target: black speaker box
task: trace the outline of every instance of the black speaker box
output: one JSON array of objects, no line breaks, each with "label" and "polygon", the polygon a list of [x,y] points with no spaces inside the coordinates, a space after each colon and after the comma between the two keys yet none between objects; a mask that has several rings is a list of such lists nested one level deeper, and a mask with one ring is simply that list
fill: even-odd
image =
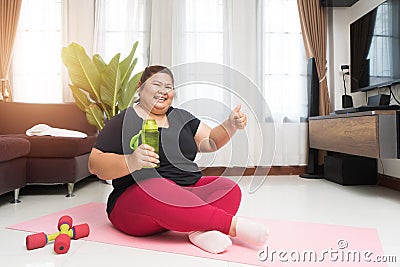
[{"label": "black speaker box", "polygon": [[375,185],[377,182],[377,163],[376,159],[356,156],[346,155],[337,155],[333,156],[326,156],[324,162],[324,175],[327,180],[343,185]]},{"label": "black speaker box", "polygon": [[351,96],[347,95],[342,95],[342,108],[352,108],[353,106],[353,100]]},{"label": "black speaker box", "polygon": [[[315,58],[309,58],[307,62],[307,83],[308,105],[308,117],[319,116],[319,81]],[[303,178],[314,179],[319,179],[323,177],[318,174],[318,150],[313,148],[308,147],[308,156],[307,173],[299,175]],[[308,144],[309,142],[309,135],[308,137]]]},{"label": "black speaker box", "polygon": [[396,125],[397,131],[396,129],[397,135],[397,158],[400,159],[400,111],[397,111],[396,114]]}]

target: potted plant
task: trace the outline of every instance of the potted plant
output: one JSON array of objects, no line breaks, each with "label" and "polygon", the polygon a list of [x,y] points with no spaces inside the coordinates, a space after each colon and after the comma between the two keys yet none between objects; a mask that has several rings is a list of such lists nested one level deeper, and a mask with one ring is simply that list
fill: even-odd
[{"label": "potted plant", "polygon": [[120,62],[120,53],[116,54],[107,65],[99,54],[95,54],[90,58],[83,47],[76,43],[72,43],[68,46],[62,48],[61,56],[64,64],[67,68],[71,82],[69,86],[71,90],[77,106],[86,113],[87,120],[90,124],[95,125],[100,131],[104,126],[106,121],[110,119],[121,111],[129,107],[134,100],[135,95],[142,72],[132,75],[138,59],[134,57],[138,42],[135,42],[129,55]]}]

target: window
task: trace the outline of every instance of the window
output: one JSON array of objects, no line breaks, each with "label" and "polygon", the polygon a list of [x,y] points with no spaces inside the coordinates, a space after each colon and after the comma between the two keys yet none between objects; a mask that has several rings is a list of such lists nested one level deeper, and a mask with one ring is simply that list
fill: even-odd
[{"label": "window", "polygon": [[[185,85],[177,90],[177,100],[175,104],[181,105],[196,114],[211,126],[217,126],[223,118],[212,118],[204,116],[204,105],[214,105],[219,106],[210,109],[221,108],[222,103],[227,103],[225,98],[223,89],[219,86],[212,84],[208,81],[200,81],[197,76],[199,72],[203,73],[209,70],[199,70],[200,64],[195,64],[200,62],[215,63],[222,67],[225,58],[223,47],[224,37],[223,26],[224,28],[223,0],[188,0],[179,2],[177,18],[178,22],[175,26],[174,30],[177,34],[177,38],[173,40],[175,49],[176,50],[173,54],[173,61],[176,65],[188,63],[188,69],[185,75],[190,81],[199,81],[194,83]],[[223,68],[219,67],[217,71],[214,70],[206,74],[211,80],[223,81]]]},{"label": "window", "polygon": [[22,3],[18,29],[15,42],[12,65],[12,84],[14,99],[17,102],[26,102],[41,103],[39,102],[53,103],[62,102],[61,68],[62,64],[61,57],[61,43],[62,39],[61,32],[61,0],[24,0]]},{"label": "window", "polygon": [[186,19],[183,37],[183,41],[185,44],[185,48],[184,60],[187,62],[210,62],[222,64],[223,62],[223,5],[222,0],[214,1],[216,0],[204,0],[200,1],[196,0],[186,0],[185,17]]},{"label": "window", "polygon": [[107,63],[118,53],[121,53],[121,60],[128,55],[131,50],[133,44],[137,41],[139,42],[135,55],[138,59],[138,61],[134,71],[136,73],[145,68],[148,64],[148,49],[149,29],[149,22],[145,20],[150,18],[145,16],[149,8],[145,0],[121,0],[117,1],[113,0],[106,0],[97,2],[104,11],[98,19],[101,20],[99,25],[102,25],[95,34],[99,35],[97,46],[100,48],[96,52],[100,54]]},{"label": "window", "polygon": [[264,15],[263,19],[264,35],[264,93],[272,113],[278,121],[286,120],[293,121],[299,121],[299,117],[307,117],[307,105],[306,86],[307,82],[306,69],[306,59],[299,18],[297,4],[297,0],[264,0]]}]

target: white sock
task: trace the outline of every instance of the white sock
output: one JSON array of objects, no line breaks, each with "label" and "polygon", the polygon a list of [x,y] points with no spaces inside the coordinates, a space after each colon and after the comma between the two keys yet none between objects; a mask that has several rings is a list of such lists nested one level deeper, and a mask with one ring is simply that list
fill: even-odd
[{"label": "white sock", "polygon": [[239,217],[237,220],[236,225],[236,237],[237,237],[241,240],[246,242],[252,245],[260,246],[264,245],[268,238],[269,232],[268,228],[263,224]]},{"label": "white sock", "polygon": [[216,254],[220,253],[226,250],[226,248],[233,244],[230,238],[226,235],[216,230],[211,230],[213,231],[199,231],[189,232],[188,235],[189,239],[193,244],[202,249],[208,252]]}]

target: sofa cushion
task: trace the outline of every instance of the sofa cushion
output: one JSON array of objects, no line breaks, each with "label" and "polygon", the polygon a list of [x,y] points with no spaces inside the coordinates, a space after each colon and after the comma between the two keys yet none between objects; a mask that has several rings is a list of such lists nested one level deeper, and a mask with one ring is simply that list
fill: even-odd
[{"label": "sofa cushion", "polygon": [[95,136],[89,136],[86,138],[57,137],[46,136],[34,136],[30,137],[26,137],[31,144],[31,149],[28,157],[43,158],[70,158],[85,154],[90,152],[95,142],[96,138]]},{"label": "sofa cushion", "polygon": [[90,152],[96,140],[96,136],[89,136],[86,138],[58,137],[48,136],[27,136],[24,134],[13,135],[25,139],[30,142],[30,151],[27,157],[34,158],[71,158],[88,153]]},{"label": "sofa cushion", "polygon": [[7,137],[0,137],[0,162],[3,162],[18,158],[27,156],[30,150],[30,142],[27,140],[23,138]]},{"label": "sofa cushion", "polygon": [[[88,169],[88,162],[89,154],[85,154],[83,155],[72,158],[27,158],[27,183],[30,184],[45,183],[43,184],[52,183],[73,183],[81,180],[91,175]],[[55,181],[54,177],[58,177]]]}]

